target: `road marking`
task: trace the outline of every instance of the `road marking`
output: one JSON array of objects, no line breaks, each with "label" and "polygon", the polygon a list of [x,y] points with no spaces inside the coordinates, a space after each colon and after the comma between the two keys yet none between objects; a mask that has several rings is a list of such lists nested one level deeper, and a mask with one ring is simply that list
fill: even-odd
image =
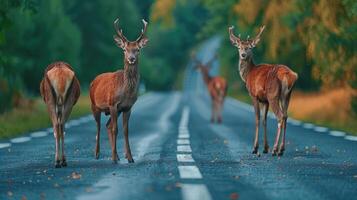
[{"label": "road marking", "polygon": [[301,121],[290,118],[288,118],[288,123],[289,123],[296,126],[299,126],[303,123]]},{"label": "road marking", "polygon": [[189,139],[178,139],[177,142],[177,144],[182,145],[186,145],[190,144],[190,143]]},{"label": "road marking", "polygon": [[206,186],[202,184],[182,184],[181,187],[182,196],[184,200],[198,200],[196,199],[205,200],[210,200],[212,199],[210,194]]},{"label": "road marking", "polygon": [[190,146],[191,145],[178,145],[177,148],[177,152],[192,152],[192,150]]},{"label": "road marking", "polygon": [[188,134],[181,134],[183,135],[179,135],[178,138],[183,139],[187,139],[191,136]]},{"label": "road marking", "polygon": [[16,138],[9,140],[13,143],[21,143],[26,142],[31,140],[31,138],[29,137],[19,137],[17,138]]},{"label": "road marking", "polygon": [[178,166],[180,177],[182,179],[202,179],[202,175],[197,166]]},{"label": "road marking", "polygon": [[317,132],[323,133],[321,132],[327,132],[328,130],[328,128],[319,126],[318,126],[313,129]]},{"label": "road marking", "polygon": [[307,129],[311,129],[314,128],[314,125],[310,123],[304,123],[303,127]]},{"label": "road marking", "polygon": [[48,132],[44,131],[37,131],[39,132],[34,132],[30,134],[31,137],[36,138],[44,137],[48,135]]},{"label": "road marking", "polygon": [[11,143],[0,143],[0,149],[5,148],[7,148],[11,146]]},{"label": "road marking", "polygon": [[177,154],[177,158],[178,162],[195,162],[194,159],[193,159],[191,154]]},{"label": "road marking", "polygon": [[343,137],[347,134],[345,132],[339,131],[331,131],[330,130],[329,135],[337,137]]},{"label": "road marking", "polygon": [[344,139],[352,141],[357,141],[357,136],[353,136],[349,135],[344,137],[346,138]]}]

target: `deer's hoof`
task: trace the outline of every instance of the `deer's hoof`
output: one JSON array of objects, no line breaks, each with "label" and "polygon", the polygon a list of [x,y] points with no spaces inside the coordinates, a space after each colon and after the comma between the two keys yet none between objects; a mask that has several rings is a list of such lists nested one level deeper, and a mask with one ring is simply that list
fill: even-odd
[{"label": "deer's hoof", "polygon": [[252,152],[252,154],[257,154],[258,152],[258,148],[254,148]]},{"label": "deer's hoof", "polygon": [[284,150],[280,150],[278,153],[278,156],[283,156],[284,152]]},{"label": "deer's hoof", "polygon": [[55,164],[55,168],[61,168],[61,165],[59,160],[57,160]]},{"label": "deer's hoof", "polygon": [[277,150],[275,148],[272,152],[272,156],[276,156],[277,154]]},{"label": "deer's hoof", "polygon": [[269,147],[265,147],[263,151],[264,154],[267,154],[269,151]]},{"label": "deer's hoof", "polygon": [[66,160],[63,160],[61,163],[62,168],[63,167],[67,167],[67,163]]},{"label": "deer's hoof", "polygon": [[97,159],[98,161],[99,157],[99,153],[96,153],[95,155],[95,159]]},{"label": "deer's hoof", "polygon": [[134,163],[134,159],[130,158],[132,159],[128,159],[128,163]]},{"label": "deer's hoof", "polygon": [[114,160],[113,159],[112,164],[117,164],[118,162],[118,160]]}]

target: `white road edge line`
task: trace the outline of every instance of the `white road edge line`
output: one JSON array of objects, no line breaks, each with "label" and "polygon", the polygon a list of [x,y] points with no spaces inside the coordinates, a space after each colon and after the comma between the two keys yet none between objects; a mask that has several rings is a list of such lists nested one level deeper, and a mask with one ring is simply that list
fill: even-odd
[{"label": "white road edge line", "polygon": [[353,136],[349,135],[344,137],[346,138],[344,139],[352,141],[357,141],[357,136]]},{"label": "white road edge line", "polygon": [[34,132],[30,134],[31,137],[36,138],[44,137],[48,135],[49,133],[45,131],[36,131],[38,132]]},{"label": "white road edge line", "polygon": [[16,137],[18,138],[14,138],[9,141],[12,143],[21,143],[26,142],[31,140],[31,137]]},{"label": "white road edge line", "polygon": [[330,130],[329,135],[337,137],[343,137],[347,134],[345,132],[339,131],[331,131]]},{"label": "white road edge line", "polygon": [[0,143],[0,149],[5,148],[7,148],[11,146],[11,143]]}]

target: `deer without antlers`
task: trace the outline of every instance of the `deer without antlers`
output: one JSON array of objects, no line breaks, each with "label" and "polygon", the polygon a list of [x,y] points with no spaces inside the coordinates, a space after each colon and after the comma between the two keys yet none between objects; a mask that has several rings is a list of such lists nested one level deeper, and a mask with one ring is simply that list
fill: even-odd
[{"label": "deer without antlers", "polygon": [[[236,37],[233,32],[234,27],[232,25],[229,29],[229,33],[232,44],[238,48],[240,61],[239,62],[239,70],[241,78],[245,83],[250,95],[252,98],[256,119],[256,127],[254,145],[252,153],[257,154],[258,152],[258,137],[259,133],[260,111],[259,104],[261,103],[264,108],[263,124],[264,128],[264,149],[263,153],[267,153],[269,149],[266,132],[266,119],[268,110],[270,105],[278,121],[278,128],[274,145],[272,152],[273,156],[277,155],[282,156],[285,149],[285,141],[287,114],[292,89],[298,77],[298,75],[286,66],[278,64],[275,65],[271,64],[263,64],[255,65],[253,61],[253,48],[260,42],[261,35],[264,30],[265,26],[262,26],[254,39],[249,39],[249,35],[247,40],[241,40],[240,35]],[[281,132],[283,132],[279,149],[278,148]]]},{"label": "deer without antlers", "polygon": [[124,70],[119,70],[115,72],[104,73],[97,76],[92,82],[90,86],[90,91],[91,107],[97,126],[95,157],[99,159],[99,148],[101,111],[110,116],[110,117],[106,124],[110,143],[111,143],[112,153],[112,159],[115,164],[119,158],[118,158],[116,146],[116,140],[118,131],[117,120],[120,114],[123,113],[123,128],[125,148],[125,156],[128,160],[129,163],[134,162],[130,148],[128,136],[128,123],[130,116],[132,107],[137,100],[139,80],[138,63],[139,50],[144,47],[148,40],[145,35],[147,27],[147,22],[143,19],[144,27],[140,35],[136,41],[129,41],[123,34],[122,30],[119,30],[118,24],[119,20],[117,18],[114,22],[114,26],[116,31],[116,35],[114,35],[114,39],[118,47],[122,48],[124,52]]},{"label": "deer without antlers", "polygon": [[[80,95],[80,85],[77,79],[73,70],[68,63],[60,62],[56,62],[49,65],[46,69],[44,73],[44,77],[40,85],[40,91],[44,101],[46,103],[49,114],[52,122],[55,140],[56,149],[55,158],[55,167],[58,168],[62,166],[64,167],[67,166],[64,150],[64,133],[65,123],[69,116],[71,112],[72,108],[76,103]],[[61,150],[61,157],[60,154],[60,148]]]},{"label": "deer without antlers", "polygon": [[209,73],[210,67],[212,66],[213,62],[217,57],[217,55],[215,55],[208,63],[204,64],[198,60],[194,55],[193,59],[196,65],[196,67],[195,68],[200,70],[201,71],[204,82],[206,85],[208,90],[211,97],[212,104],[211,117],[211,122],[213,122],[217,121],[219,123],[223,122],[222,121],[222,109],[227,90],[227,84],[226,80],[222,77],[218,76],[211,76]]}]

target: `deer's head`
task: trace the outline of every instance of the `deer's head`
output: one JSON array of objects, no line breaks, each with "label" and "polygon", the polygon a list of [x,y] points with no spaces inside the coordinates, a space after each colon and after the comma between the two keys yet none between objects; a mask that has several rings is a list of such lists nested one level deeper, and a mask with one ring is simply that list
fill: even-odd
[{"label": "deer's head", "polygon": [[217,54],[216,54],[205,64],[203,63],[199,60],[197,58],[194,54],[191,55],[193,62],[194,60],[194,69],[199,70],[203,73],[207,73],[207,75],[213,63],[217,58]]},{"label": "deer's head", "polygon": [[125,61],[129,63],[131,65],[136,64],[138,57],[140,49],[144,47],[146,44],[148,40],[146,36],[145,35],[147,27],[147,22],[143,19],[144,28],[143,28],[140,36],[134,41],[130,41],[124,36],[122,31],[119,27],[118,22],[119,24],[119,19],[114,20],[114,26],[117,34],[115,36],[114,34],[114,39],[118,47],[122,48],[124,52]]},{"label": "deer's head", "polygon": [[246,40],[242,40],[239,33],[238,37],[234,35],[233,31],[234,27],[233,26],[229,27],[229,30],[230,40],[234,46],[235,46],[238,48],[239,54],[240,59],[243,60],[251,57],[253,48],[259,43],[261,35],[264,30],[265,26],[261,26],[259,32],[254,39],[250,39],[248,35],[248,37]]}]

